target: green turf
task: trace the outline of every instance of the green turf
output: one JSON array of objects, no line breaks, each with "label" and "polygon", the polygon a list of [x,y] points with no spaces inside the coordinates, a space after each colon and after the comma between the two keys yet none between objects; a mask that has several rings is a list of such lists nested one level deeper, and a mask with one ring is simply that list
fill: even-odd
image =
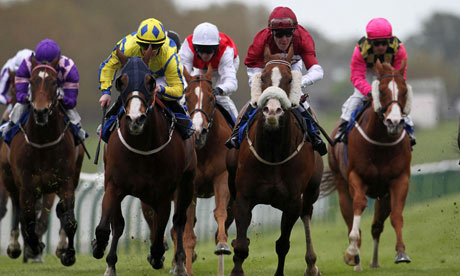
[{"label": "green turf", "polygon": [[[318,258],[317,263],[324,275],[407,275],[422,276],[426,275],[441,276],[460,275],[460,217],[459,212],[460,194],[456,194],[414,205],[409,208],[404,212],[405,224],[403,231],[406,251],[412,259],[412,264],[394,264],[394,258],[395,234],[388,220],[381,238],[380,259],[381,269],[369,269],[372,246],[372,240],[370,232],[371,210],[366,210],[361,225],[363,238],[361,252],[363,272],[358,273],[343,263],[343,254],[348,244],[347,240],[346,227],[341,218],[331,223],[312,223],[312,238]],[[97,260],[88,255],[78,255],[76,264],[70,267],[64,267],[54,255],[46,255],[44,264],[22,264],[21,260],[13,260],[4,255],[0,259],[0,275],[30,275],[43,276],[64,275],[68,276],[77,275],[103,275],[106,268],[105,259]],[[271,231],[270,233],[254,232],[258,230],[249,229],[251,241],[249,257],[243,265],[246,275],[273,275],[277,264],[277,257],[275,251],[275,242],[279,235],[279,231]],[[168,275],[173,252],[168,251],[166,255],[165,269],[155,272],[146,261],[147,252],[145,244],[141,250],[128,253],[120,249],[118,258],[117,271],[120,276],[137,275]],[[299,220],[294,229],[291,238],[291,248],[287,258],[285,269],[285,275],[302,275],[306,265],[304,260],[305,250],[305,241],[302,224]],[[210,241],[198,241],[197,251],[198,258],[194,265],[194,275],[217,275],[217,257],[212,254],[215,245]],[[229,275],[231,269],[233,265],[231,256],[225,256],[225,275]]]}]

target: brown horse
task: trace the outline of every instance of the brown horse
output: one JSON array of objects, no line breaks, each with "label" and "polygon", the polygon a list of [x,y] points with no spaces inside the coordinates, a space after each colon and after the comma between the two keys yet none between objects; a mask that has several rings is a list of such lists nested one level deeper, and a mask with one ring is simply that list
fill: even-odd
[{"label": "brown horse", "polygon": [[[342,214],[348,227],[349,239],[349,245],[344,258],[347,264],[355,266],[355,270],[362,270],[360,254],[359,249],[361,245],[360,222],[361,216],[367,204],[366,196],[375,198],[375,211],[372,226],[372,234],[374,241],[373,256],[370,266],[374,268],[379,267],[378,256],[379,239],[383,229],[385,219],[389,216],[396,233],[396,256],[395,263],[410,262],[410,258],[405,254],[405,247],[402,237],[403,218],[402,214],[409,186],[411,154],[411,148],[409,138],[404,129],[403,114],[409,114],[411,106],[412,93],[403,76],[405,65],[404,61],[399,71],[395,71],[390,64],[377,62],[375,67],[380,79],[373,82],[372,99],[372,108],[366,109],[355,124],[348,137],[348,147],[342,143],[336,145],[329,149],[329,164],[334,177],[333,181],[339,193],[339,200]],[[333,137],[337,130],[337,125],[332,134]]]},{"label": "brown horse", "polygon": [[233,220],[232,214],[228,218],[227,211],[227,207],[230,197],[228,187],[228,174],[225,161],[227,149],[224,144],[226,140],[231,134],[231,129],[227,123],[223,115],[217,107],[216,99],[212,92],[212,76],[213,70],[210,65],[205,75],[191,76],[184,67],[184,75],[188,85],[186,92],[186,100],[195,131],[195,146],[198,162],[195,180],[194,184],[195,190],[193,199],[187,213],[187,222],[184,235],[184,243],[187,259],[186,265],[188,274],[193,276],[192,267],[192,260],[196,243],[196,237],[193,231],[195,220],[196,198],[208,198],[214,195],[216,207],[214,211],[214,217],[217,223],[218,227],[216,234],[216,247],[214,252],[216,255],[231,254],[231,251],[227,243],[227,229]]},{"label": "brown horse", "polygon": [[[5,181],[10,184],[10,188],[13,192],[17,193],[11,173],[11,169],[7,158],[8,148],[5,144],[4,148],[0,149],[0,173],[2,177],[0,177],[0,220],[2,220],[5,215],[7,210],[6,206],[10,194],[3,181],[3,176],[9,175],[9,179]],[[36,232],[40,241],[47,230],[50,211],[53,205],[56,194],[54,192],[49,194],[44,194],[42,200],[37,201],[36,208],[38,215],[36,227]],[[10,242],[7,248],[7,254],[12,258],[16,258],[20,256],[21,252],[21,246],[19,242],[19,203],[12,198],[12,214],[13,220],[10,235]],[[9,93],[11,101],[11,106],[13,106],[16,102],[15,72],[8,69],[9,75]],[[64,240],[61,239],[55,253],[60,257],[60,252],[67,247]],[[7,108],[3,114],[2,118],[3,122],[9,120],[9,108]],[[81,168],[83,157],[82,152],[77,159],[77,168]],[[40,255],[30,261],[34,262],[41,262],[42,260],[41,253]],[[28,256],[24,254],[24,262],[27,262]],[[78,185],[78,176],[74,184]],[[60,234],[65,231],[62,228]]]},{"label": "brown horse", "polygon": [[278,265],[275,275],[284,275],[284,268],[285,258],[290,246],[289,242],[291,231],[300,215],[304,223],[307,247],[305,259],[307,263],[306,275],[321,275],[316,265],[316,255],[313,249],[310,231],[310,222],[314,203],[317,199],[319,194],[319,186],[322,173],[322,164],[320,156],[314,153],[310,142],[306,141],[306,136],[291,109],[299,103],[300,93],[300,72],[291,71],[291,61],[293,54],[292,45],[285,59],[279,55],[271,55],[270,50],[266,46],[264,56],[266,64],[263,72],[253,77],[251,93],[252,102],[257,102],[258,109],[244,140],[241,144],[239,151],[231,150],[227,157],[227,164],[229,172],[229,187],[231,194],[235,201],[233,208],[236,222],[237,238],[232,243],[234,250],[234,265],[231,275],[244,275],[242,263],[248,256],[249,239],[247,237],[247,230],[251,221],[252,209],[258,204],[268,204],[282,211],[281,230],[281,235],[276,244],[276,251],[278,255]]},{"label": "brown horse", "polygon": [[19,204],[19,214],[25,245],[25,257],[35,258],[42,252],[44,245],[40,240],[36,232],[36,201],[45,194],[55,193],[61,198],[56,208],[57,215],[68,239],[68,246],[60,252],[61,263],[67,266],[75,264],[75,251],[73,241],[77,225],[74,214],[75,189],[78,182],[82,159],[82,147],[75,147],[74,137],[69,128],[69,122],[64,121],[64,112],[59,106],[57,87],[57,71],[58,58],[47,64],[37,64],[36,59],[31,57],[32,71],[30,79],[31,95],[30,102],[31,108],[29,118],[18,134],[12,139],[10,149],[3,142],[1,164],[3,181],[10,193],[14,204]]},{"label": "brown horse", "polygon": [[116,275],[117,249],[118,241],[123,232],[124,220],[121,210],[121,202],[125,196],[130,195],[139,198],[143,204],[142,209],[150,227],[150,235],[151,245],[148,260],[154,269],[159,269],[163,267],[165,249],[163,242],[164,233],[170,215],[171,201],[176,190],[178,195],[178,202],[176,212],[173,217],[173,224],[179,240],[175,257],[177,266],[176,275],[188,275],[185,271],[185,254],[182,242],[182,237],[186,221],[186,211],[191,201],[193,193],[193,182],[196,166],[196,156],[193,146],[193,139],[188,139],[184,142],[178,132],[174,131],[175,121],[165,115],[164,105],[153,92],[155,87],[155,81],[147,64],[152,54],[153,49],[149,48],[142,61],[139,57],[126,58],[118,49],[117,55],[123,65],[120,77],[116,81],[116,87],[120,92],[125,113],[117,123],[116,131],[111,133],[104,152],[105,176],[105,192],[102,203],[102,213],[100,222],[96,229],[96,238],[93,242],[93,256],[98,259],[102,258],[109,239],[110,229],[113,230],[111,247],[106,259],[108,265],[105,275]]}]

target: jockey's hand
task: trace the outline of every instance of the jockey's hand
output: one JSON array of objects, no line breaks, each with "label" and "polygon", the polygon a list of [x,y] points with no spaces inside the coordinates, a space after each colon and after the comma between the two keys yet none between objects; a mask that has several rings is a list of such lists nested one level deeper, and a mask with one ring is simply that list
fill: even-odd
[{"label": "jockey's hand", "polygon": [[162,91],[164,92],[164,87],[161,85],[156,85],[155,90],[154,88],[154,93],[158,93],[163,94]]},{"label": "jockey's hand", "polygon": [[307,101],[307,100],[309,96],[308,94],[302,94],[300,99],[300,103],[302,103],[306,101]]},{"label": "jockey's hand", "polygon": [[101,108],[104,108],[105,106],[109,106],[111,101],[111,95],[107,94],[104,94],[100,97],[99,102],[101,106]]}]

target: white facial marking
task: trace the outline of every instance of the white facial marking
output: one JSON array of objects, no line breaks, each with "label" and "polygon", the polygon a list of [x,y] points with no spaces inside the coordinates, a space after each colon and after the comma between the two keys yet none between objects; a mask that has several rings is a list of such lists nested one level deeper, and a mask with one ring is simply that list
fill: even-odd
[{"label": "white facial marking", "polygon": [[48,78],[48,73],[45,71],[40,71],[38,75],[40,78],[45,79],[47,76]]},{"label": "white facial marking", "polygon": [[[129,116],[133,119],[135,119],[139,117],[142,113],[141,112],[142,101],[138,98],[134,98],[132,99],[131,100],[128,116]],[[133,96],[139,96],[139,92],[135,91],[137,92],[133,92]]]},{"label": "white facial marking", "polygon": [[[201,112],[195,112],[192,117],[192,122],[196,132],[199,133],[201,133],[203,127],[202,126],[204,122],[203,117]],[[197,109],[201,108],[202,104],[202,100],[204,100],[200,96],[201,91],[199,87],[196,87],[195,90],[195,94],[199,100],[197,102],[195,106],[195,109]]]},{"label": "white facial marking", "polygon": [[398,101],[396,100],[398,100],[398,96],[399,92],[396,82],[393,80],[389,82],[388,86],[389,88],[392,92],[392,100]]},{"label": "white facial marking", "polygon": [[397,104],[392,104],[390,108],[390,112],[387,117],[386,120],[390,120],[394,125],[398,125],[402,118],[402,113],[399,105]]},{"label": "white facial marking", "polygon": [[279,87],[280,83],[280,82],[282,78],[280,71],[278,67],[274,67],[272,70],[272,74],[271,77],[272,81],[272,85],[275,86]]}]

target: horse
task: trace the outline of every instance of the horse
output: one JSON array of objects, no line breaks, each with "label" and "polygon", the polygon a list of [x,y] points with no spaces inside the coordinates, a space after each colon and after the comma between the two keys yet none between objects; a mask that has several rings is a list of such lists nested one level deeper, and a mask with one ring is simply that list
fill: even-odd
[{"label": "horse", "polygon": [[[380,266],[378,259],[378,247],[385,220],[389,215],[396,234],[396,252],[395,263],[409,263],[411,260],[405,252],[405,247],[402,237],[403,218],[402,214],[409,186],[411,154],[410,140],[404,129],[404,123],[403,114],[409,114],[412,100],[412,90],[406,83],[404,76],[405,60],[399,70],[395,70],[389,63],[382,64],[378,61],[375,66],[378,77],[372,84],[372,108],[365,109],[354,125],[348,137],[348,146],[341,143],[329,148],[328,162],[334,179],[330,182],[338,191],[341,211],[348,228],[349,242],[344,258],[346,264],[354,266],[354,270],[362,270],[360,254],[361,239],[360,220],[367,203],[366,197],[375,198],[374,218],[372,224],[372,236],[374,241],[372,262],[369,264],[372,269]],[[331,134],[333,138],[337,130],[338,123]],[[321,190],[326,184],[321,183]]]},{"label": "horse", "polygon": [[313,151],[312,144],[308,141],[306,132],[302,131],[301,120],[297,120],[292,109],[299,103],[301,93],[300,86],[301,72],[291,71],[291,62],[293,54],[292,44],[287,55],[284,59],[280,54],[272,55],[267,45],[264,52],[265,67],[262,73],[257,74],[252,78],[251,97],[251,104],[257,103],[258,109],[254,116],[253,123],[249,126],[239,150],[232,149],[227,154],[227,166],[229,173],[229,188],[231,195],[234,200],[233,211],[236,223],[237,237],[231,242],[234,249],[232,276],[244,275],[242,264],[249,254],[249,240],[247,236],[247,230],[251,221],[252,209],[258,204],[268,204],[282,211],[281,228],[281,236],[276,242],[276,252],[278,256],[278,264],[275,275],[284,275],[284,267],[285,259],[290,247],[290,234],[295,223],[300,216],[303,220],[307,247],[305,258],[307,265],[305,275],[321,275],[316,263],[316,255],[313,248],[310,230],[310,224],[313,208],[313,203],[317,200],[319,193],[319,187],[323,168],[321,156]]},{"label": "horse", "polygon": [[[214,217],[218,226],[215,237],[216,247],[214,251],[215,255],[230,255],[231,251],[227,243],[227,230],[233,220],[232,214],[227,214],[227,207],[230,197],[228,187],[228,173],[226,167],[226,148],[224,144],[226,140],[231,134],[231,128],[225,119],[223,114],[217,107],[216,97],[212,94],[212,78],[213,68],[209,66],[205,75],[191,76],[188,71],[184,68],[184,76],[188,84],[185,93],[186,101],[188,109],[193,122],[195,142],[195,147],[198,161],[194,186],[195,188],[193,200],[187,212],[187,222],[184,234],[184,244],[187,258],[186,265],[187,271],[189,275],[193,275],[192,266],[192,259],[196,257],[194,250],[196,243],[196,237],[193,230],[195,222],[196,201],[197,197],[202,198],[207,198],[215,196],[215,202]],[[171,236],[174,237],[173,230]]]},{"label": "horse", "polygon": [[163,237],[170,213],[173,196],[176,190],[178,196],[176,212],[173,217],[173,225],[178,237],[177,251],[175,257],[177,267],[175,275],[187,275],[185,268],[185,254],[182,242],[182,238],[186,220],[186,211],[192,199],[193,189],[193,182],[196,166],[196,156],[193,146],[193,139],[182,140],[181,136],[175,129],[175,120],[166,116],[165,106],[154,92],[155,80],[147,64],[154,52],[149,48],[142,59],[138,57],[126,57],[118,48],[117,55],[123,67],[120,75],[116,81],[116,88],[120,91],[124,110],[124,115],[117,121],[116,130],[112,132],[104,149],[105,176],[104,180],[105,192],[103,198],[101,219],[95,230],[96,239],[92,241],[93,255],[96,259],[102,258],[109,239],[110,229],[113,229],[111,246],[106,261],[108,265],[105,275],[116,275],[117,247],[119,239],[123,232],[124,220],[121,209],[121,202],[125,196],[130,195],[141,199],[144,216],[150,228],[150,239],[151,243],[148,261],[155,270],[163,267],[165,249],[163,242]]},{"label": "horse", "polygon": [[[41,254],[44,246],[36,232],[39,228],[36,219],[36,201],[44,196],[45,206],[51,206],[53,196],[46,195],[56,193],[60,199],[55,210],[65,234],[60,233],[60,241],[57,252],[63,265],[70,266],[75,263],[74,237],[77,225],[74,214],[75,189],[78,183],[83,157],[83,149],[81,145],[76,147],[74,137],[69,127],[69,121],[65,119],[65,111],[59,106],[57,79],[58,58],[47,64],[38,64],[33,55],[31,59],[32,69],[30,80],[30,112],[29,117],[23,126],[19,126],[20,131],[13,137],[9,149],[6,143],[2,143],[0,166],[2,170],[2,180],[10,193],[13,205],[19,206],[19,215],[25,250],[24,254],[26,258],[34,259]],[[18,232],[15,237],[17,243]]]},{"label": "horse", "polygon": [[[36,202],[37,217],[36,232],[41,242],[44,234],[47,230],[50,212],[54,202],[56,194],[54,192],[49,194],[44,194],[41,200]],[[22,253],[20,244],[18,240],[19,236],[19,205],[17,201],[12,200],[12,215],[13,219],[12,226],[10,233],[10,242],[7,248],[7,253],[10,258],[18,258]],[[6,207],[10,194],[3,180],[3,177],[0,177],[0,222],[8,211]],[[5,148],[0,149],[0,164],[5,165],[0,167],[0,174],[4,175],[11,174],[7,158],[8,148],[5,144]],[[9,92],[11,100],[10,104],[13,106],[16,104],[16,95],[15,78],[16,72],[9,70]],[[59,233],[61,238],[56,249],[56,255],[59,257],[62,250],[66,247],[65,234],[62,228]],[[83,154],[81,151],[77,159],[77,168],[81,168],[83,160]],[[6,122],[9,118],[9,109],[7,108],[3,114],[2,120]],[[43,262],[42,257],[40,253],[36,258],[30,260],[33,262]],[[24,262],[28,262],[28,256],[24,253],[23,258]],[[17,192],[14,185],[10,185],[10,189]],[[6,183],[15,183],[10,175],[10,180]],[[75,185],[78,185],[78,178],[76,178]]]},{"label": "horse", "polygon": [[458,135],[457,139],[459,151],[460,149],[460,117],[459,120],[459,124],[458,131]]}]

